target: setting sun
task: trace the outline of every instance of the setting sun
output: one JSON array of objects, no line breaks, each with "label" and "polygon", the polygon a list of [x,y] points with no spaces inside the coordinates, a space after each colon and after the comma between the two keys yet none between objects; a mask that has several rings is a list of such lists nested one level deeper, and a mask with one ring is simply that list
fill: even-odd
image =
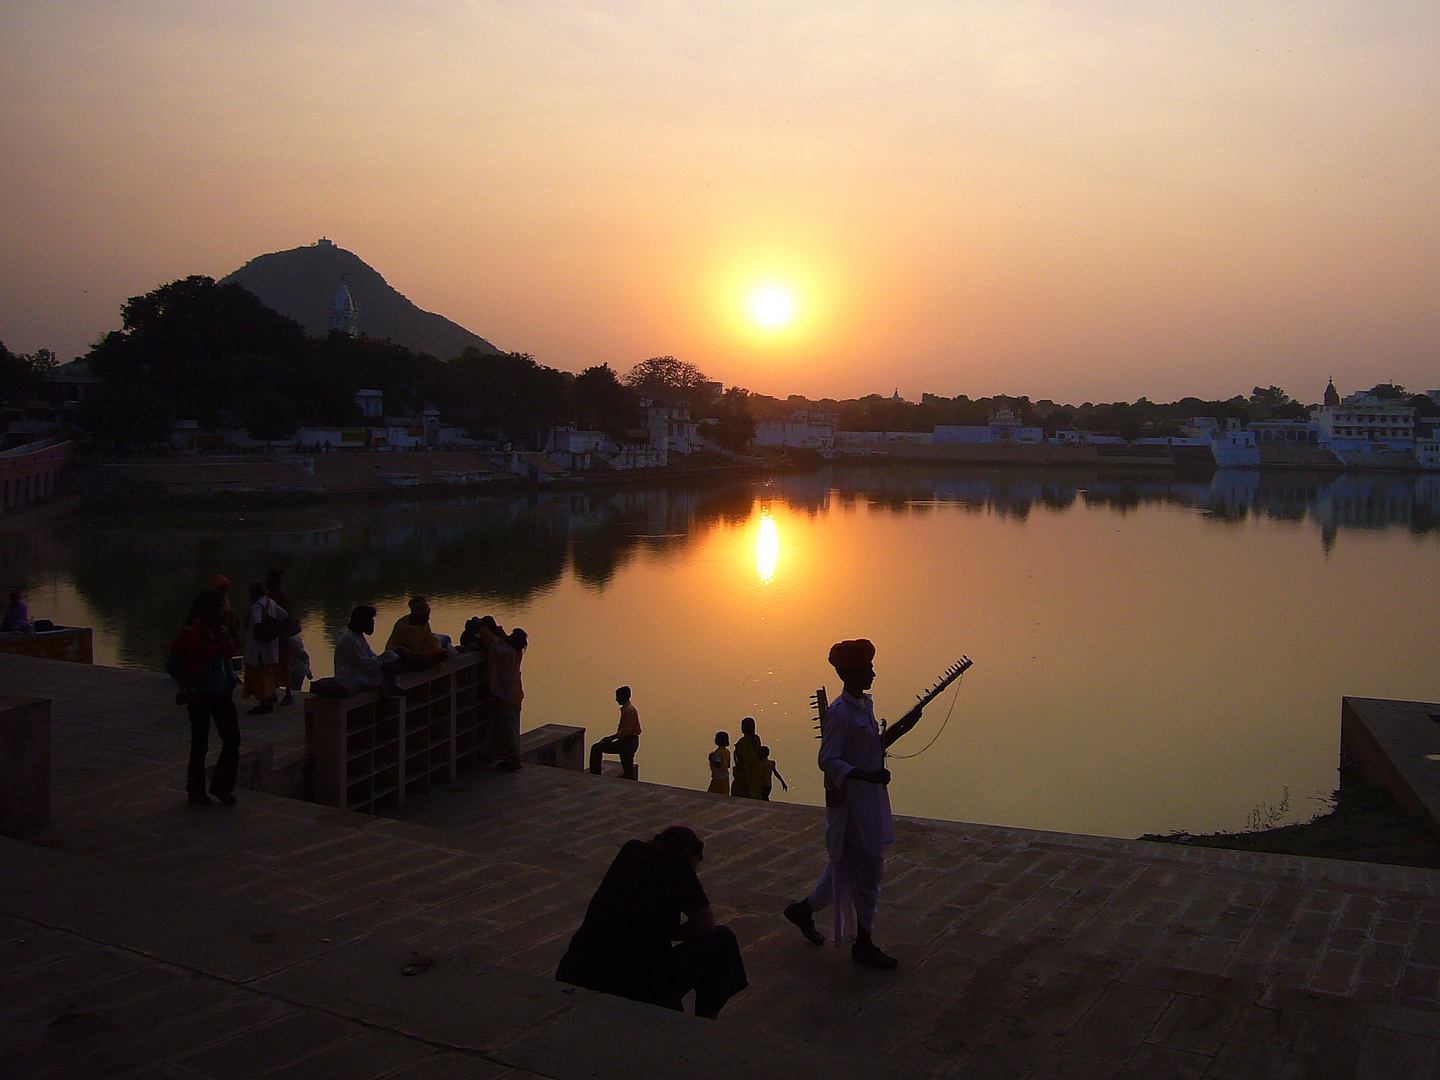
[{"label": "setting sun", "polygon": [[797,307],[793,293],[784,287],[776,285],[767,285],[757,290],[750,298],[749,311],[752,318],[761,325],[769,329],[777,329],[791,322],[795,316]]}]

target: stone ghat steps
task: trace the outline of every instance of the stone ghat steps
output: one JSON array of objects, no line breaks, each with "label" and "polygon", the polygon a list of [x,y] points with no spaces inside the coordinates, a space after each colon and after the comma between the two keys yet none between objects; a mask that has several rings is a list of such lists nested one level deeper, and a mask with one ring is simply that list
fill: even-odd
[{"label": "stone ghat steps", "polygon": [[865,1065],[792,1038],[747,1038],[744,1031],[486,965],[465,957],[421,953],[376,934],[355,938],[337,934],[330,921],[291,915],[255,902],[220,898],[180,885],[164,873],[148,873],[0,837],[0,1072],[9,1080],[61,1076],[294,1077],[360,1080],[427,1078],[606,1080],[636,1077],[862,1077]]},{"label": "stone ghat steps", "polygon": [[[374,818],[245,791],[235,809],[188,807],[178,795],[179,762],[65,786],[57,795],[55,824],[34,839],[90,864],[152,879],[228,910],[254,911],[366,956],[370,968],[317,968],[306,1005],[350,1018],[391,1006],[350,984],[406,985],[376,975],[401,963],[425,972],[492,971],[506,998],[558,992],[550,974],[619,843],[678,821],[693,825],[708,843],[701,876],[719,914],[740,936],[752,984],[711,1028],[748,1047],[771,1047],[792,1075],[859,1067],[868,1076],[1160,1076],[1324,1075],[1431,1076],[1440,1068],[1440,873],[939,822],[901,820],[882,898],[880,940],[903,961],[898,974],[857,969],[841,949],[809,947],[777,912],[808,887],[820,864],[822,813],[536,767],[508,776],[481,769],[409,803],[400,819]],[[711,1049],[666,1063],[622,1049],[587,1018],[568,1036],[546,1035],[547,1045],[585,1046],[603,1075],[710,1075]],[[601,999],[595,1009],[621,1009],[646,1046],[654,1010]],[[446,973],[444,995],[426,1009],[456,1009],[472,984]],[[695,1032],[700,1022],[660,1013],[654,1031]],[[769,1075],[725,1057],[725,1076]],[[524,1067],[555,1076],[560,1066],[525,1058]],[[105,902],[132,907],[123,882]]]}]

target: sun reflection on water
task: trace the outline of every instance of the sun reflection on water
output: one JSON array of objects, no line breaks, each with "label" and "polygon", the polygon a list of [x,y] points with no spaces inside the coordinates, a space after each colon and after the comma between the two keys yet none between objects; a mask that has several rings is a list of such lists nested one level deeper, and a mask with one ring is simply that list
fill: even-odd
[{"label": "sun reflection on water", "polygon": [[777,526],[769,511],[765,510],[761,515],[756,543],[756,566],[759,579],[762,584],[768,584],[774,576],[779,552],[779,542]]}]

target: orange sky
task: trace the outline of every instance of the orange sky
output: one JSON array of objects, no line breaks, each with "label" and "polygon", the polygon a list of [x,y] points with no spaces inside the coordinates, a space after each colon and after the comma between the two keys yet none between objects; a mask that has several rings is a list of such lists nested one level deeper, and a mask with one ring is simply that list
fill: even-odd
[{"label": "orange sky", "polygon": [[[16,351],[51,346],[66,360],[117,323],[122,300],[186,273],[225,274],[255,255],[329,236],[373,265],[416,303],[562,369],[673,352],[725,381],[772,394],[1021,393],[1070,401],[1232,395],[1261,381],[1314,401],[1330,374],[1343,390],[1389,378],[1423,390],[1440,384],[1440,5],[1393,2],[1300,4],[844,2],[656,3],[254,3],[49,0],[0,6],[0,339]],[[749,290],[769,281],[794,289],[799,315],[784,331],[764,331],[745,315]]]}]

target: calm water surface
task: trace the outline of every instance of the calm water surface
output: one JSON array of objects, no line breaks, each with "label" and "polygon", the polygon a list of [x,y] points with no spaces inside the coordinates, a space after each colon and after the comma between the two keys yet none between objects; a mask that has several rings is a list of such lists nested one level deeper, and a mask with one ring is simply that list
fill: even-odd
[{"label": "calm water surface", "polygon": [[1218,475],[1212,479],[1127,481],[1074,474],[882,469],[705,486],[367,504],[250,513],[87,515],[0,541],[0,574],[27,587],[32,615],[96,627],[97,662],[156,669],[191,597],[218,569],[242,589],[271,565],[285,566],[318,675],[329,674],[332,643],[355,603],[380,607],[377,650],[411,592],[431,596],[436,628],[457,635],[466,616],[487,611],[529,632],[524,727],[554,722],[586,725],[589,739],[614,730],[613,687],[631,683],[645,729],[639,760],[644,779],[704,789],[713,734],[752,714],[787,779],[793,801],[822,802],[808,699],[818,685],[840,689],[824,658],[834,639],[867,635],[878,644],[877,710],[893,718],[962,651],[976,662],[956,693],[941,697],[896,752],[925,754],[894,762],[893,802],[900,813],[1101,834],[1221,830],[1309,818],[1334,787],[1341,694],[1440,700],[1436,623],[1440,600],[1440,478]]}]

